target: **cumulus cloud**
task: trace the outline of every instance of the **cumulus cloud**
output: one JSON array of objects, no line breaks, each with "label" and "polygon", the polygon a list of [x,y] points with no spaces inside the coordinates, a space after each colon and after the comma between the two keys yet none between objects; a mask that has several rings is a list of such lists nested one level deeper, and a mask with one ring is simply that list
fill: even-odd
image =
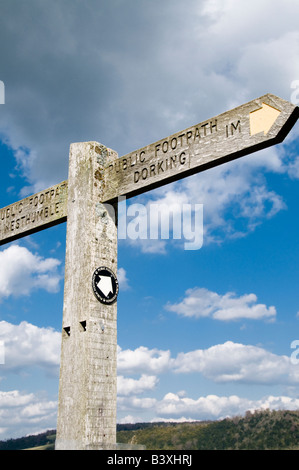
[{"label": "cumulus cloud", "polygon": [[240,344],[229,341],[210,347],[210,348],[178,353],[176,357],[171,357],[170,352],[142,347],[132,350],[119,350],[118,361],[118,370],[122,373],[126,372],[132,374],[151,372],[157,375],[167,372],[171,372],[179,374],[201,374],[208,379],[218,383],[238,383],[275,385],[273,384],[296,385],[299,381],[299,372],[292,363],[290,357],[277,355],[257,346]]},{"label": "cumulus cloud", "polygon": [[154,410],[155,405],[156,407],[157,399],[155,398],[144,397],[140,398],[135,396],[126,397],[124,396],[120,396],[119,398],[118,396],[117,404],[119,411],[127,411],[129,410],[134,411],[138,410],[141,411]]},{"label": "cumulus cloud", "polygon": [[[274,410],[297,410],[299,407],[299,399],[286,396],[273,396],[269,395],[259,399],[253,399],[241,397],[236,395],[224,396],[213,395],[201,396],[197,398],[182,397],[175,393],[169,392],[161,400],[155,399],[147,399],[143,400],[135,398],[132,400],[125,398],[118,400],[119,411],[130,413],[120,421],[124,423],[142,421],[141,415],[150,409],[154,416],[151,421],[181,422],[192,421],[214,420],[243,415],[248,411],[263,410],[267,409]],[[138,419],[133,417],[138,415]]]},{"label": "cumulus cloud", "polygon": [[117,391],[118,395],[123,395],[125,396],[134,394],[134,395],[138,394],[142,394],[144,392],[149,390],[153,390],[156,386],[158,382],[158,378],[155,376],[150,376],[144,374],[143,373],[139,379],[127,378],[121,375],[117,377]]},{"label": "cumulus cloud", "polygon": [[[272,353],[258,346],[241,344],[228,341],[222,344],[215,345],[208,348],[179,353],[173,358],[169,350],[150,349],[142,346],[133,350],[128,349],[124,350],[118,346],[118,356],[119,394],[125,395],[141,393],[146,390],[153,390],[158,384],[158,376],[168,372],[179,374],[191,374],[198,373],[211,380],[220,383],[229,383],[273,384],[295,385],[299,380],[299,371],[292,363],[289,357]],[[3,343],[5,348],[5,363],[1,368],[4,373],[24,371],[37,366],[49,373],[57,375],[60,361],[60,349],[61,337],[60,333],[50,328],[40,328],[26,322],[15,325],[2,321],[0,325],[0,339]],[[138,379],[128,377],[135,374],[140,375]]]},{"label": "cumulus cloud", "polygon": [[[244,415],[246,411],[263,410],[263,409],[278,410],[284,409],[296,411],[299,407],[299,399],[286,396],[266,396],[259,399],[250,399],[234,395],[226,396],[210,395],[193,398],[170,392],[160,399],[152,398],[143,398],[124,396],[118,397],[118,412],[127,414],[122,418],[118,418],[118,422],[126,423],[143,422],[145,413],[150,412],[153,417],[150,421],[175,421],[182,422],[195,420],[218,419],[240,415]],[[57,411],[57,402],[37,395],[33,393],[26,393],[13,390],[11,391],[0,391],[0,415],[1,419],[0,438],[4,439],[14,437],[21,437],[28,434],[38,433],[46,430],[56,428]]]},{"label": "cumulus cloud", "polygon": [[22,372],[27,371],[35,367],[41,368],[48,374],[56,376],[58,375],[60,360],[60,354],[61,334],[51,328],[41,328],[29,323],[25,321],[17,325],[12,324],[5,321],[0,321],[0,340],[3,341],[5,353],[5,360],[4,364],[1,368],[1,372],[6,374],[9,372]]},{"label": "cumulus cloud", "polygon": [[16,245],[13,245],[0,252],[0,300],[11,295],[17,296],[28,295],[34,290],[39,289],[43,289],[51,293],[55,293],[59,291],[59,284],[61,277],[57,271],[58,266],[61,264],[59,260],[52,258],[43,258],[36,254],[31,253],[27,248]]},{"label": "cumulus cloud", "polygon": [[[127,214],[132,215],[136,219],[122,216],[121,221],[122,226],[127,223],[127,242],[139,248],[143,253],[153,253],[166,254],[170,239],[173,246],[173,241],[176,237],[171,223],[167,241],[163,239],[163,227],[166,221],[172,221],[179,214],[183,214],[184,205],[191,209],[191,219],[194,226],[192,236],[202,241],[194,245],[192,249],[200,249],[202,244],[220,243],[228,239],[240,238],[255,230],[265,219],[270,219],[287,208],[285,201],[278,193],[269,187],[266,176],[271,173],[286,174],[293,178],[298,177],[298,163],[295,156],[290,157],[290,150],[278,150],[274,148],[269,148],[243,158],[189,177],[161,188],[147,195],[147,200],[145,204],[131,203],[127,209]],[[184,249],[186,238],[184,231],[187,222],[181,217],[183,224],[180,232],[175,245]],[[195,206],[203,204],[203,228],[195,223]],[[156,206],[160,210],[163,223],[150,219],[151,212]],[[154,239],[153,233],[159,233],[158,240]]]},{"label": "cumulus cloud", "polygon": [[[246,4],[233,0],[224,3],[219,0],[212,1],[208,0],[204,4],[202,15],[206,20],[206,26],[201,35],[201,40],[210,45],[209,53],[204,56],[205,64],[210,66],[210,70],[218,77],[226,78],[228,83],[235,85],[235,89],[231,91],[231,101],[242,93],[248,95],[249,91],[252,95],[260,93],[261,89],[265,92],[283,93],[284,87],[289,86],[291,81],[298,77],[298,63],[292,64],[296,54],[296,48],[298,44],[298,31],[293,14],[295,10],[293,0],[287,0],[283,5],[276,1],[265,0],[261,3],[251,2]],[[264,19],[273,6],[276,14],[271,16],[273,20],[266,25]],[[276,59],[283,55],[284,68]],[[295,6],[298,14],[298,5]]]},{"label": "cumulus cloud", "polygon": [[[169,350],[150,349],[142,346],[134,350],[118,348],[118,393],[125,396],[139,394],[149,390],[154,390],[158,384],[158,376],[171,372],[177,374],[201,374],[208,379],[218,383],[238,383],[276,385],[296,385],[299,381],[299,372],[292,362],[290,357],[274,354],[261,347],[228,341],[224,343],[212,346],[206,349],[199,349],[187,352],[180,352],[174,358]],[[5,353],[5,361],[1,368],[2,373],[29,371],[34,367],[38,367],[49,374],[58,376],[60,356],[61,333],[49,328],[40,328],[26,322],[15,325],[2,321],[0,325],[0,341],[4,343]],[[136,376],[140,378],[133,378],[129,376]]]},{"label": "cumulus cloud", "polygon": [[186,193],[189,203],[202,202],[204,206],[204,244],[219,242],[229,238],[241,237],[251,232],[266,219],[272,218],[280,211],[285,209],[286,205],[281,196],[269,187],[266,177],[268,173],[283,173],[287,171],[283,158],[283,154],[273,147],[242,158],[219,167],[209,170],[203,174],[196,175],[182,182],[181,190]]},{"label": "cumulus cloud", "polygon": [[120,424],[125,424],[129,423],[131,424],[135,423],[139,423],[143,421],[143,418],[135,414],[134,416],[132,415],[127,415],[122,418],[120,418],[116,421]]},{"label": "cumulus cloud", "polygon": [[[185,422],[195,420],[214,420],[243,415],[248,411],[263,410],[267,409],[274,410],[298,410],[299,406],[299,399],[282,395],[278,396],[267,395],[259,399],[252,399],[235,395],[223,396],[214,395],[200,396],[197,398],[183,397],[176,393],[169,392],[161,399],[147,398],[149,399],[139,399],[136,397],[129,399],[125,397],[118,399],[118,411],[124,413],[128,413],[127,418],[122,418],[121,422],[139,422],[143,420],[141,416],[145,414],[150,410],[154,417],[150,421],[181,422]],[[138,414],[138,420],[133,418]]]},{"label": "cumulus cloud", "polygon": [[[153,420],[169,420],[216,419],[243,413],[247,410],[266,408],[275,409],[298,409],[299,405],[298,399],[284,396],[268,396],[258,400],[253,400],[236,396],[222,396],[212,395],[195,397],[189,397],[187,391],[175,392],[170,391],[161,399],[148,395],[156,391],[163,374],[170,373],[183,375],[190,374],[199,374],[215,383],[227,383],[297,386],[299,382],[299,371],[288,357],[274,354],[260,347],[236,343],[230,341],[207,348],[179,353],[173,357],[169,350],[150,349],[142,346],[133,350],[118,348],[118,412],[128,418],[121,418],[122,422],[131,422],[142,421],[148,412]],[[14,325],[1,321],[0,326],[0,339],[5,345],[5,362],[1,367],[1,374],[31,372],[33,368],[38,368],[47,374],[58,377],[61,334],[49,328],[39,328],[26,322]],[[56,402],[39,397],[32,393],[25,393],[14,390],[7,392],[0,392],[1,437],[23,435],[28,432],[36,432],[56,426]]]},{"label": "cumulus cloud", "polygon": [[0,439],[23,437],[24,435],[39,433],[49,429],[55,429],[57,416],[57,402],[37,395],[33,393],[27,393],[14,390],[10,391],[0,391],[0,417],[1,421],[0,434]]},{"label": "cumulus cloud", "polygon": [[219,383],[227,383],[229,382],[253,384],[273,384],[296,385],[299,381],[299,371],[293,366],[289,357],[283,355],[279,356],[259,347],[251,345],[245,345],[229,341],[225,343],[213,346],[205,350],[197,350],[186,353],[179,353],[172,363],[175,372],[180,373],[193,373],[198,372],[203,374],[207,378]]},{"label": "cumulus cloud", "polygon": [[[280,409],[297,410],[299,406],[299,399],[283,396],[267,396],[261,399],[253,400],[246,398],[239,397],[235,395],[227,396],[207,395],[196,399],[184,397],[180,397],[176,394],[172,393],[167,393],[162,400],[156,403],[155,409],[157,416],[162,417],[180,418],[183,416],[186,421],[191,419],[195,420],[216,419],[223,419],[227,417],[232,417],[238,415],[243,415],[247,411],[261,410],[265,409],[278,410]],[[155,419],[159,421],[160,417]]]},{"label": "cumulus cloud", "polygon": [[244,411],[244,401],[237,396],[221,397],[214,395],[210,395],[206,397],[200,397],[197,399],[188,398],[186,397],[182,398],[173,393],[167,393],[164,397],[158,404],[156,408],[158,415],[167,416],[184,416],[195,419],[207,419],[212,417],[215,418],[228,416],[231,412],[233,415],[240,414],[240,407],[241,405]]},{"label": "cumulus cloud", "polygon": [[233,293],[228,293],[221,295],[204,288],[195,287],[197,288],[188,289],[185,294],[185,298],[180,302],[176,304],[168,304],[164,307],[168,310],[186,317],[193,317],[197,318],[204,317],[210,317],[217,320],[226,321],[245,319],[266,319],[271,320],[275,319],[276,314],[276,310],[274,306],[267,307],[266,305],[257,303],[257,296],[251,293],[238,297]]},{"label": "cumulus cloud", "polygon": [[151,373],[158,374],[164,372],[169,367],[169,363],[171,354],[169,350],[165,351],[156,349],[151,349],[151,350],[146,347],[141,346],[133,350],[124,350],[118,345],[118,352],[117,356],[118,370],[121,373]]},{"label": "cumulus cloud", "polygon": [[[236,383],[278,385],[296,385],[299,381],[299,372],[292,362],[290,357],[274,354],[261,347],[229,341],[206,348],[179,353],[174,357],[169,350],[150,349],[143,346],[139,347],[134,350],[118,348],[117,362],[118,366],[118,391],[120,395],[140,394],[147,390],[154,390],[158,383],[158,377],[166,373],[185,374],[201,374],[206,378],[217,383]],[[31,368],[38,367],[49,374],[58,376],[60,357],[61,334],[51,328],[40,328],[26,322],[15,325],[2,321],[0,325],[0,340],[4,346],[5,352],[5,360],[1,368],[2,373],[29,371]],[[140,377],[130,378],[136,375]],[[181,397],[185,393],[180,393]]]}]

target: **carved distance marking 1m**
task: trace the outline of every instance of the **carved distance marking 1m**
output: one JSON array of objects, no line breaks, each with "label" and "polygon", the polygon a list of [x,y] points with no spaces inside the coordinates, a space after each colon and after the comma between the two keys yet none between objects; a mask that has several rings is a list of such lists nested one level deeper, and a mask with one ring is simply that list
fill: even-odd
[{"label": "carved distance marking 1m", "polygon": [[299,113],[299,108],[291,103],[271,94],[267,94],[238,107],[183,130],[108,163],[103,173],[104,187],[104,192],[101,202],[115,202],[120,195],[128,198],[208,169],[221,164],[282,142],[297,120]]}]

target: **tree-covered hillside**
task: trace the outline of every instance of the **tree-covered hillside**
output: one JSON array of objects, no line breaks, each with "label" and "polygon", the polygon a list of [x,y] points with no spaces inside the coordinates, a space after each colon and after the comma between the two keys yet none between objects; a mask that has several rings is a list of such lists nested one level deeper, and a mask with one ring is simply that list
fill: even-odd
[{"label": "tree-covered hillside", "polygon": [[271,411],[253,412],[247,412],[245,417],[236,417],[215,422],[203,423],[184,423],[173,425],[160,426],[155,425],[144,429],[118,432],[118,442],[145,445],[148,450],[229,450],[252,450],[275,449],[299,449],[299,411]]},{"label": "tree-covered hillside", "polygon": [[[214,422],[174,423],[170,424],[162,423],[146,423],[118,425],[117,442],[127,444],[145,446],[147,450],[278,450],[299,450],[299,411],[267,411],[247,412],[244,417],[236,417]],[[36,436],[30,436],[18,439],[12,439],[0,442],[0,450],[16,450],[37,448],[45,450],[54,450],[55,431],[49,431]]]}]

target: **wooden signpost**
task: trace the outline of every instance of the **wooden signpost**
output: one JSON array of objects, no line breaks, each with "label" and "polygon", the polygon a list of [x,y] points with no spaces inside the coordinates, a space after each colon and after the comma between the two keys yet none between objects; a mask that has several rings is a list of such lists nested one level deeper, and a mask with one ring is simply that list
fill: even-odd
[{"label": "wooden signpost", "polygon": [[0,245],[2,245],[61,223],[67,221],[67,180],[46,190],[24,199],[0,210]]},{"label": "wooden signpost", "polygon": [[295,124],[299,116],[299,108],[289,102],[275,96],[269,94],[179,132],[120,158],[115,152],[96,142],[71,144],[70,151],[68,180],[4,208],[0,210],[0,245],[4,244],[60,223],[67,221],[67,233],[64,298],[56,449],[72,450],[103,449],[116,449],[117,311],[117,202],[119,197],[131,197],[281,142]]},{"label": "wooden signpost", "polygon": [[154,143],[108,163],[104,175],[104,191],[103,202],[112,201],[121,196],[128,198],[196,173],[257,151],[275,144],[282,142],[298,118],[298,107],[270,93],[262,97],[160,140]]}]

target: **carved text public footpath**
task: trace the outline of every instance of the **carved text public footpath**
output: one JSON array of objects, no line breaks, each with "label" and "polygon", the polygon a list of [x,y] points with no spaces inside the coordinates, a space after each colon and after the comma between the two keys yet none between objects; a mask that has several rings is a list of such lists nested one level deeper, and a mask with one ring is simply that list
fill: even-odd
[{"label": "carved text public footpath", "polygon": [[282,141],[293,125],[297,118],[297,107],[273,95],[267,94],[265,96],[186,129],[115,160],[109,163],[103,176],[105,182],[103,202],[115,200],[120,196],[131,197],[168,183],[199,172],[228,161],[232,160]]},{"label": "carved text public footpath", "polygon": [[0,210],[0,245],[9,242],[38,231],[55,225],[67,220],[67,180],[61,183],[27,198],[15,203]]},{"label": "carved text public footpath", "polygon": [[[189,166],[190,153],[184,150],[192,144],[198,143],[203,139],[218,131],[217,126],[217,119],[214,120],[200,125],[156,143],[154,146],[154,152],[155,162],[150,163],[152,159],[147,149],[142,150],[138,153],[128,155],[109,165],[109,171],[117,173],[133,168],[139,163],[145,165],[139,170],[134,170],[133,178],[135,183],[164,173],[175,168],[179,169],[180,167],[185,165]],[[233,128],[240,130],[240,120]]]}]

